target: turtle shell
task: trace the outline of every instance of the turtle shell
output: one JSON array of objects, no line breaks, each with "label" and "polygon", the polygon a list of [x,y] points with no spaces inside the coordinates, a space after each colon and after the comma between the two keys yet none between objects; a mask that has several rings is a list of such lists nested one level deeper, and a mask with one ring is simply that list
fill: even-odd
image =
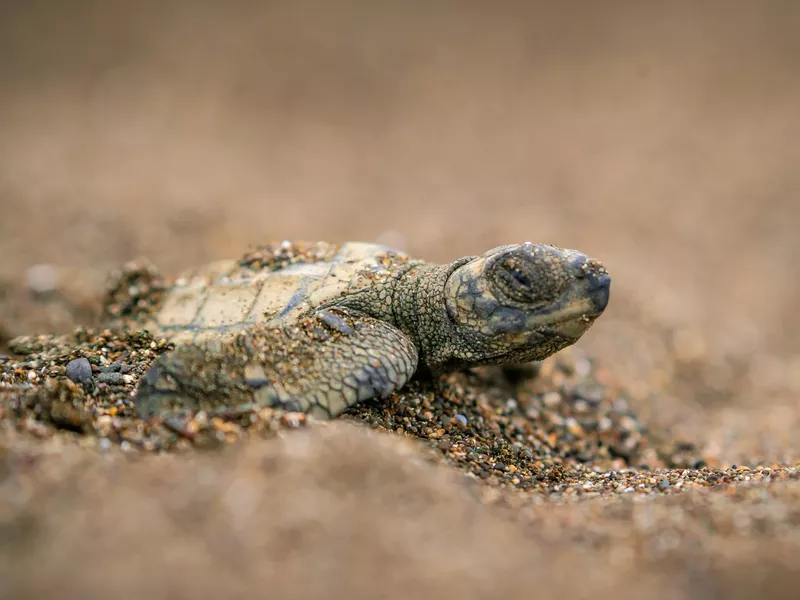
[{"label": "turtle shell", "polygon": [[212,335],[224,335],[256,323],[266,323],[277,326],[291,323],[311,310],[334,299],[360,290],[392,275],[409,258],[404,254],[382,245],[359,242],[350,242],[338,245],[321,242],[283,242],[277,245],[264,246],[240,259],[218,261],[179,275],[166,289],[159,302],[142,322],[144,328],[175,343],[200,340]]}]

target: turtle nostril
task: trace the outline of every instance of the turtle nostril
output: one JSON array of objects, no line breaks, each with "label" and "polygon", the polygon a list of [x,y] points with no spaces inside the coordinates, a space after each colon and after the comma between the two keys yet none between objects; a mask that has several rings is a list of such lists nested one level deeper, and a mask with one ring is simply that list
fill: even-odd
[{"label": "turtle nostril", "polygon": [[583,280],[594,275],[597,271],[597,266],[594,261],[585,255],[579,253],[573,257],[569,264],[573,277],[578,280]]}]

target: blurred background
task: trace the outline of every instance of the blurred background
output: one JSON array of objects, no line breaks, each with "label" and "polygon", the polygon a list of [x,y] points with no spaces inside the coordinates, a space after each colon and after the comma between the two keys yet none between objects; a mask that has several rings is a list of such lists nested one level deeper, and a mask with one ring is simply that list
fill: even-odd
[{"label": "blurred background", "polygon": [[31,1],[1,5],[0,32],[0,324],[7,335],[66,329],[72,320],[36,313],[18,286],[47,287],[56,272],[66,295],[92,305],[107,270],[144,255],[168,273],[201,261],[240,254],[251,245],[279,239],[381,240],[430,260],[447,261],[501,244],[530,240],[577,248],[605,261],[614,279],[609,310],[580,345],[611,372],[628,379],[633,395],[666,426],[681,428],[722,456],[731,430],[756,426],[762,437],[749,436],[763,454],[781,456],[796,427],[800,376],[800,328],[798,324],[800,239],[800,5],[791,0],[545,2],[527,1],[147,1]]}]

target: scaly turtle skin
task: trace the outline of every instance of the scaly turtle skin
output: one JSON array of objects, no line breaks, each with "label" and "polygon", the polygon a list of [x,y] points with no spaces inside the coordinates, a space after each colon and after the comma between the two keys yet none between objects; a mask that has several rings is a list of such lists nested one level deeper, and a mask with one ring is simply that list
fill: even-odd
[{"label": "scaly turtle skin", "polygon": [[541,360],[578,340],[605,308],[609,298],[610,278],[602,264],[575,250],[529,243],[496,247],[477,257],[466,257],[444,265],[431,264],[376,244],[350,242],[339,246],[325,243],[288,243],[260,249],[239,260],[217,262],[178,278],[158,294],[148,310],[140,311],[133,324],[176,343],[176,347],[154,361],[140,383],[134,400],[140,417],[201,410],[217,415],[265,405],[306,412],[317,418],[332,418],[359,401],[386,397],[402,387],[418,370],[434,374],[469,366]]}]

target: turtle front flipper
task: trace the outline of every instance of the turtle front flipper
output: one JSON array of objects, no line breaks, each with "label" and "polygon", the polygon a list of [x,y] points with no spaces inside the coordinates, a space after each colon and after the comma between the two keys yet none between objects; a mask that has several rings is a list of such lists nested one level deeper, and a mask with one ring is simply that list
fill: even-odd
[{"label": "turtle front flipper", "polygon": [[418,353],[411,340],[398,329],[387,323],[370,317],[352,315],[339,309],[322,310],[292,326],[280,328],[255,325],[225,339],[210,339],[203,342],[182,345],[156,359],[142,379],[135,397],[136,412],[142,418],[202,410],[213,415],[228,414],[264,406],[304,412],[321,419],[331,419],[358,402],[374,398],[384,398],[402,387],[413,375],[417,366]]}]

